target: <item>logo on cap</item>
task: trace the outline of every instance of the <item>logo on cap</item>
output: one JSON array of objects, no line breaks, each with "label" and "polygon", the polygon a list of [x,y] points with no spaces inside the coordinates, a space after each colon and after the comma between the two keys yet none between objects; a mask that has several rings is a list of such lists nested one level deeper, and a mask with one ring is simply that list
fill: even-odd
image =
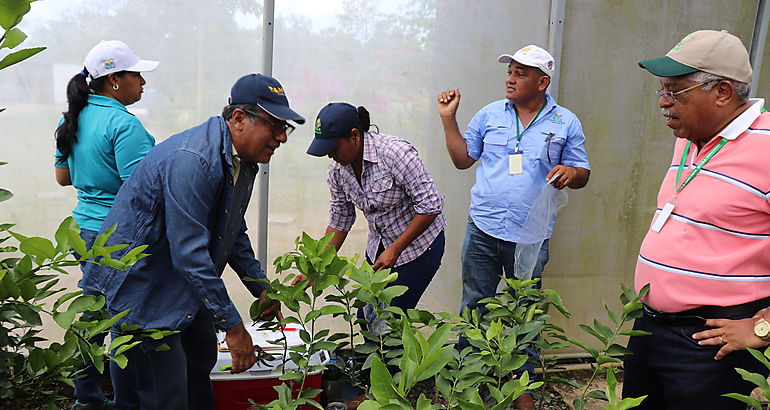
[{"label": "logo on cap", "polygon": [[315,134],[321,135],[321,122],[320,118],[317,118],[316,121],[314,130]]},{"label": "logo on cap", "polygon": [[105,70],[115,69],[115,64],[114,59],[108,59],[103,61]]},{"label": "logo on cap", "polygon": [[692,39],[693,36],[691,34],[686,36],[683,39],[672,48],[671,51],[679,51],[688,41]]},{"label": "logo on cap", "polygon": [[284,89],[282,87],[278,87],[268,86],[268,89],[274,93],[281,95],[285,95]]},{"label": "logo on cap", "polygon": [[519,51],[523,53],[525,53],[531,50],[531,48],[527,47],[525,47],[519,50]]},{"label": "logo on cap", "polygon": [[553,70],[553,66],[554,62],[549,60],[547,63],[547,66],[548,70]]}]

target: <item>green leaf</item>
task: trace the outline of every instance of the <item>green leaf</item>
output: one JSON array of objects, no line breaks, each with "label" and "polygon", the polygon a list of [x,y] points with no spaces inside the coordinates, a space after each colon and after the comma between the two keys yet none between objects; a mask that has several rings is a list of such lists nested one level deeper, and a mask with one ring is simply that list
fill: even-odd
[{"label": "green leaf", "polygon": [[33,48],[23,49],[7,55],[0,61],[0,70],[22,61],[33,56],[38,53],[46,49],[46,47],[37,47]]},{"label": "green leaf", "polygon": [[123,344],[131,340],[134,337],[131,335],[124,335],[116,337],[112,340],[108,350],[111,351]]},{"label": "green leaf", "polygon": [[55,233],[54,237],[57,244],[56,251],[60,253],[67,252],[71,247],[69,244],[69,239],[66,233],[76,228],[77,224],[72,217],[66,217],[60,224]]},{"label": "green leaf", "polygon": [[585,395],[587,396],[585,397],[607,401],[608,401],[608,398],[605,392],[600,390],[594,390]]},{"label": "green leaf", "polygon": [[137,256],[142,252],[149,246],[147,245],[141,245],[133,248],[123,256],[120,260],[122,262],[128,264],[128,261]]},{"label": "green leaf", "polygon": [[620,320],[615,312],[610,309],[607,304],[604,304],[604,307],[607,313],[611,320],[615,325],[620,324]]},{"label": "green leaf", "polygon": [[125,270],[126,268],[126,264],[118,260],[110,258],[105,257],[99,260],[99,264],[108,266],[109,267],[119,270]]},{"label": "green leaf", "polygon": [[98,235],[96,239],[94,241],[93,247],[100,247],[104,246],[104,245],[108,239],[117,228],[117,224],[114,224],[104,232],[102,234]]},{"label": "green leaf", "polygon": [[607,326],[599,322],[598,320],[594,319],[594,328],[598,331],[608,339],[612,338],[613,336],[613,331]]},{"label": "green leaf", "polygon": [[53,259],[56,255],[55,248],[50,240],[40,237],[30,237],[21,242],[19,247],[20,251],[26,254],[40,257],[48,259]]},{"label": "green leaf", "polygon": [[609,355],[623,355],[632,354],[632,352],[628,349],[627,348],[617,344],[613,344],[607,349],[606,354]]},{"label": "green leaf", "polygon": [[0,188],[0,202],[6,201],[6,200],[10,199],[13,195],[11,192],[5,189]]},{"label": "green leaf", "polygon": [[760,401],[751,397],[736,393],[728,393],[721,396],[732,398],[740,401],[752,407],[757,410],[762,410],[762,405]]},{"label": "green leaf", "polygon": [[651,335],[652,333],[640,330],[626,330],[619,333],[620,335],[631,336],[644,336]]},{"label": "green leaf", "polygon": [[34,298],[37,290],[35,283],[31,280],[24,280],[19,283],[20,292],[20,296],[26,301]]},{"label": "green leaf", "polygon": [[128,359],[123,355],[116,355],[118,356],[111,357],[110,360],[116,363],[121,369],[125,369],[126,365],[127,367]]},{"label": "green leaf", "polygon": [[26,34],[21,30],[17,28],[12,29],[7,31],[5,40],[0,44],[0,49],[5,48],[13,49],[21,43],[27,38]]},{"label": "green leaf", "polygon": [[380,295],[380,299],[386,304],[390,304],[393,298],[403,295],[408,289],[406,286],[398,285],[394,285],[388,287],[382,291]]},{"label": "green leaf", "polygon": [[10,29],[20,22],[24,15],[30,11],[30,0],[4,0],[0,2],[0,26],[6,30]]},{"label": "green leaf", "polygon": [[28,305],[22,304],[17,304],[15,307],[17,314],[28,324],[36,326],[42,326],[42,321],[39,314],[32,308]]},{"label": "green leaf", "polygon": [[388,404],[390,400],[400,398],[399,394],[397,393],[393,384],[392,377],[385,366],[379,358],[375,356],[372,360],[370,373],[371,391],[379,404],[384,405]]},{"label": "green leaf", "polygon": [[85,242],[80,236],[79,232],[79,228],[75,229],[73,228],[66,232],[67,239],[68,237],[68,242],[72,247],[80,256],[82,258],[86,254],[87,250]]},{"label": "green leaf", "polygon": [[11,278],[11,275],[5,275],[0,283],[4,288],[6,292],[11,299],[17,299],[21,296],[21,292],[19,287],[17,283]]},{"label": "green leaf", "polygon": [[769,386],[766,378],[761,375],[757,373],[753,373],[739,368],[734,369],[739,373],[744,380],[748,381],[765,390],[765,391],[770,390],[770,386]]},{"label": "green leaf", "polygon": [[35,348],[30,351],[28,357],[28,362],[33,372],[37,372],[42,369],[45,364],[45,358],[43,349]]},{"label": "green leaf", "polygon": [[584,324],[580,324],[579,327],[586,332],[590,334],[600,340],[604,345],[608,342],[607,337],[601,334],[589,326]]},{"label": "green leaf", "polygon": [[431,401],[422,393],[421,393],[417,401],[417,410],[431,410],[433,409]]}]

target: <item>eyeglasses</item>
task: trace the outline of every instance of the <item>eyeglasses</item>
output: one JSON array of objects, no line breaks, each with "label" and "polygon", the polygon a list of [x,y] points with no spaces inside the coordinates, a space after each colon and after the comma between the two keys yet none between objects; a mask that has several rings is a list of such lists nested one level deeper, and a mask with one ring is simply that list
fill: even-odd
[{"label": "eyeglasses", "polygon": [[278,122],[261,114],[253,112],[248,110],[243,110],[250,115],[259,118],[264,121],[272,128],[274,136],[277,136],[283,133],[288,137],[295,129],[295,127],[287,122]]},{"label": "eyeglasses", "polygon": [[712,81],[702,82],[694,85],[683,90],[677,91],[678,92],[665,91],[661,89],[656,90],[656,95],[660,98],[664,98],[667,102],[672,104],[677,102],[676,97],[677,96],[694,89],[700,86],[707,84]]}]

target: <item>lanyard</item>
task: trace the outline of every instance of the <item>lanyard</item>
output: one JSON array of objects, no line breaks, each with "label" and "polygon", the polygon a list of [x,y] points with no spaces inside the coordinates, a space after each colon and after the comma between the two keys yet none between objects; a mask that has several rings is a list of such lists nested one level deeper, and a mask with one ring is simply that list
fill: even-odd
[{"label": "lanyard", "polygon": [[523,134],[529,126],[535,122],[546,106],[548,100],[546,100],[543,105],[534,118],[530,121],[529,125],[520,132],[519,129],[519,123],[520,121],[518,117],[518,113],[514,105],[514,110],[516,114],[516,136],[517,138],[515,152],[519,152],[519,148],[521,139]]},{"label": "lanyard", "polygon": [[688,141],[679,164],[675,184],[675,190],[677,193],[683,190],[685,186],[689,184],[705,165],[729,140],[723,137],[718,144],[701,160],[693,170],[679,186],[679,182],[689,151],[691,145],[691,141]]}]

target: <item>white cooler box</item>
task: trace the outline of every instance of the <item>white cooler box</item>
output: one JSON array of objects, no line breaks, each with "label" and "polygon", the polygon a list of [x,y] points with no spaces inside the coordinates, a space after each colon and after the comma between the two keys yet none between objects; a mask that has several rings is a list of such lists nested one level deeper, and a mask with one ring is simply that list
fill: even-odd
[{"label": "white cooler box", "polygon": [[[220,351],[227,346],[224,342],[224,333],[219,333],[220,347],[216,364],[210,375],[214,389],[217,410],[243,410],[253,408],[247,399],[251,399],[258,404],[267,404],[278,397],[277,392],[272,388],[283,383],[278,378],[283,374],[275,369],[283,362],[284,347],[282,342],[278,344],[268,343],[269,340],[275,340],[281,338],[281,332],[275,331],[258,330],[260,323],[245,327],[255,344],[274,357],[274,360],[259,361],[251,368],[243,373],[231,374],[229,370],[221,370],[221,368],[232,364],[229,351]],[[305,388],[322,389],[322,371],[317,371],[309,374],[305,382]],[[288,347],[297,346],[303,344],[295,327],[287,327],[285,331]],[[313,365],[327,365],[331,359],[327,351],[322,351],[314,354],[309,362]],[[287,353],[285,370],[295,370],[299,367],[292,362]],[[298,384],[295,389],[300,389]]]}]

